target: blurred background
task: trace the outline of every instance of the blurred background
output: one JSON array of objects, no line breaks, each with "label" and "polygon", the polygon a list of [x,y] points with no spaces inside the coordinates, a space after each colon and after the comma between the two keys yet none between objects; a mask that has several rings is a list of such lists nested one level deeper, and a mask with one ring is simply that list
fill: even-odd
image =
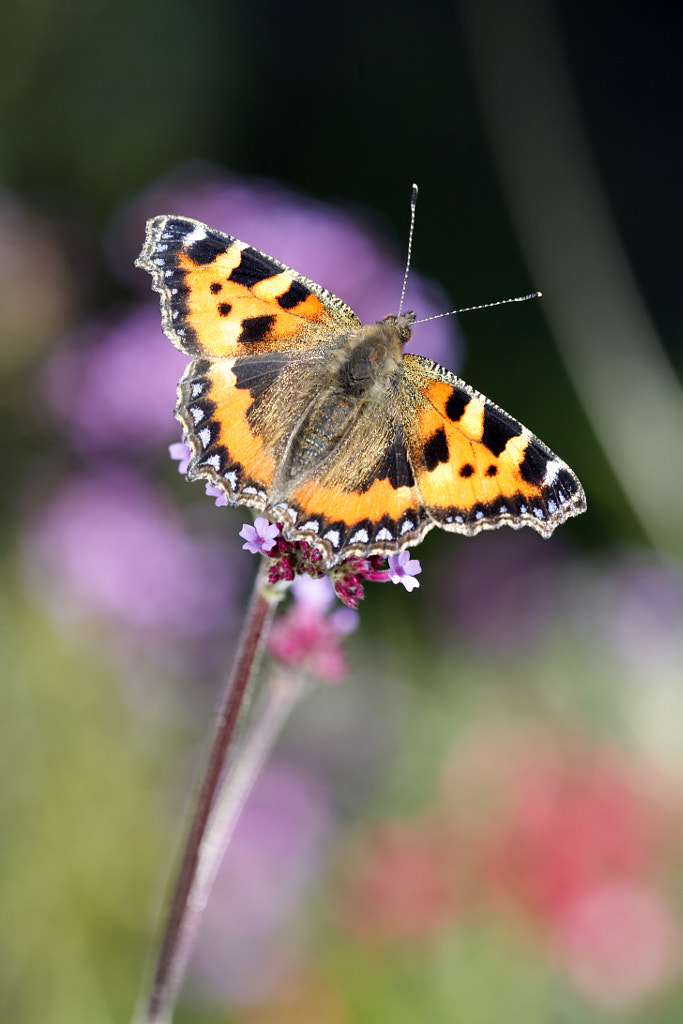
[{"label": "blurred background", "polygon": [[464,538],[432,532],[420,548],[420,590],[369,583],[353,635],[325,631],[322,656],[307,663],[321,684],[296,710],[244,813],[208,910],[176,1020],[201,1024],[440,1022],[675,1022],[683,1011],[683,396],[681,390],[683,14],[672,5],[548,0],[312,4],[99,0],[6,0],[0,11],[0,410],[3,436],[0,518],[2,714],[0,718],[0,1020],[13,1024],[114,1024],[132,1012],[182,818],[257,563],[237,538],[244,512],[219,507],[180,475],[167,450],[180,436],[172,411],[184,359],[164,338],[147,275],[133,268],[148,215],[185,213],[246,240],[340,294],[365,321],[397,310],[405,255],[412,181],[421,186],[407,306],[425,315],[541,289],[543,300],[444,319],[414,330],[414,347],[452,368],[540,435],[580,475],[589,509],[546,541],[526,530]]}]

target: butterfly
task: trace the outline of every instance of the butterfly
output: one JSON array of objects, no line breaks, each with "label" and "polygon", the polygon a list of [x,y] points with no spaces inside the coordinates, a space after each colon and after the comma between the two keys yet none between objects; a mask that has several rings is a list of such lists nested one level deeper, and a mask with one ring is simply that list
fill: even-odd
[{"label": "butterfly", "polygon": [[178,388],[177,415],[192,453],[187,475],[221,489],[229,504],[255,507],[282,524],[286,540],[304,540],[320,550],[326,570],[350,556],[391,555],[418,543],[432,527],[467,535],[502,526],[531,527],[547,538],[561,522],[586,510],[585,494],[573,471],[525,427],[454,374],[426,357],[404,352],[416,316],[408,311],[365,326],[342,300],[279,261],[232,237],[190,218],[165,215],[147,221],[145,244],[135,264],[149,272],[160,299],[163,329],[171,342],[191,359]]}]

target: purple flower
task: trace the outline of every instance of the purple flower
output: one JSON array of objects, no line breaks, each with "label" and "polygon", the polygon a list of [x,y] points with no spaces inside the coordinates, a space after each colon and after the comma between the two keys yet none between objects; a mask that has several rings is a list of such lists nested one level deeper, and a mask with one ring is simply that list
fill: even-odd
[{"label": "purple flower", "polygon": [[228,506],[229,502],[227,496],[223,490],[211,484],[207,483],[205,486],[205,491],[206,495],[215,499],[215,504],[217,507],[224,506]]},{"label": "purple flower", "polygon": [[165,494],[129,471],[111,468],[97,477],[80,477],[67,482],[37,514],[24,539],[24,557],[34,589],[58,619],[99,620],[153,645],[180,644],[222,632],[235,621],[234,595],[241,574],[238,553],[216,537],[193,537]]},{"label": "purple flower", "polygon": [[154,450],[177,433],[178,427],[173,415],[177,383],[187,365],[187,358],[170,344],[161,331],[158,303],[150,301],[144,305],[131,309],[111,322],[102,321],[85,326],[53,356],[47,365],[47,400],[51,411],[69,430],[75,447],[82,452],[136,452]]},{"label": "purple flower", "polygon": [[184,442],[176,442],[168,446],[168,448],[171,459],[178,461],[178,471],[181,475],[187,473],[191,459],[191,448]]},{"label": "purple flower", "polygon": [[[405,234],[397,243],[382,236],[372,218],[356,207],[333,206],[301,195],[273,181],[228,174],[218,168],[183,167],[154,186],[120,212],[110,234],[109,251],[117,273],[147,292],[149,285],[147,275],[132,269],[148,217],[163,213],[188,215],[237,237],[276,258],[329,289],[350,305],[364,323],[380,320],[389,313],[397,312],[401,293],[407,238],[409,190],[405,199]],[[460,361],[461,343],[455,318],[444,318],[415,328],[411,348],[455,369]],[[409,279],[404,308],[416,311],[418,319],[445,312],[455,305],[442,288],[412,270]],[[467,296],[461,296],[461,304],[467,304]]]},{"label": "purple flower", "polygon": [[245,524],[238,535],[247,542],[241,546],[252,554],[268,554],[274,547],[280,531],[279,525],[273,524],[265,517],[257,517],[253,525]]},{"label": "purple flower", "polygon": [[389,556],[388,561],[391,581],[396,584],[401,583],[409,592],[418,587],[420,583],[414,577],[422,571],[419,560],[410,558],[410,553],[407,549],[395,556],[393,555]]}]

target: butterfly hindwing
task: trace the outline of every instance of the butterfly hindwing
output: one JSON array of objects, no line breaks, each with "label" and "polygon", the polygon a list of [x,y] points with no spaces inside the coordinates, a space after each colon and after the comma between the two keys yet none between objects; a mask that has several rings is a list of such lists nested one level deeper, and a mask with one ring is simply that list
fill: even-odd
[{"label": "butterfly hindwing", "polygon": [[[286,538],[303,539],[322,550],[326,566],[333,564],[342,556],[394,553],[406,544],[415,543],[434,525],[424,511],[411,470],[402,424],[394,417],[381,418],[369,410],[351,417],[350,429],[327,462],[313,462],[317,472],[301,472],[294,468],[291,477],[282,483],[282,465],[287,463],[287,450],[297,426],[322,389],[319,384],[320,364],[297,357],[296,352],[217,360],[196,359],[191,362],[179,386],[178,414],[193,455],[187,475],[192,479],[201,479],[222,490],[230,504],[244,504],[266,511],[283,523]],[[304,435],[300,460],[305,460],[307,448]],[[318,429],[323,429],[318,409]]]},{"label": "butterfly hindwing", "polygon": [[409,453],[418,488],[430,516],[441,528],[470,535],[502,525],[530,526],[547,538],[557,525],[585,508],[585,498],[579,481],[567,465],[521,424],[453,374],[429,360],[412,354],[404,356],[405,387],[413,407],[408,417]]}]

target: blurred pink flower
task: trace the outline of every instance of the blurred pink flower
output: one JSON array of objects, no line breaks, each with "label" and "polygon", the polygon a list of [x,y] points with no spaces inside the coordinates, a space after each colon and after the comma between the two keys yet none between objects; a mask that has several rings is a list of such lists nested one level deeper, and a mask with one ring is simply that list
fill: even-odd
[{"label": "blurred pink flower", "polygon": [[667,902],[654,886],[630,880],[607,881],[583,893],[577,900],[566,906],[555,924],[557,950],[560,962],[578,991],[591,1002],[611,1010],[624,1009],[658,993],[675,979],[681,968],[682,939],[680,926]]},{"label": "blurred pink flower", "polygon": [[194,959],[195,987],[200,983],[206,999],[206,985],[213,994],[235,1004],[262,1002],[288,978],[304,957],[304,926],[297,920],[304,899],[320,875],[332,825],[328,793],[318,780],[301,768],[275,760],[266,765],[245,805],[219,873],[203,918]]},{"label": "blurred pink flower", "polygon": [[400,941],[425,938],[455,923],[459,910],[452,853],[426,821],[390,822],[373,829],[364,844],[351,889],[347,894],[342,912],[347,926],[353,931],[370,940]]},{"label": "blurred pink flower", "polygon": [[514,765],[507,782],[506,811],[492,825],[487,841],[489,878],[498,892],[511,895],[543,919],[552,920],[597,886],[614,879],[643,879],[656,872],[665,829],[664,816],[644,794],[645,776],[637,780],[627,764],[605,753],[586,749],[566,756],[529,751],[524,762]]},{"label": "blurred pink flower", "polygon": [[268,642],[268,649],[272,656],[286,664],[326,682],[336,682],[348,675],[348,662],[341,644],[342,638],[358,626],[358,614],[346,607],[330,610],[335,600],[335,590],[328,576],[316,580],[308,576],[298,576],[294,582],[292,588],[295,600],[289,609],[274,622]]}]

